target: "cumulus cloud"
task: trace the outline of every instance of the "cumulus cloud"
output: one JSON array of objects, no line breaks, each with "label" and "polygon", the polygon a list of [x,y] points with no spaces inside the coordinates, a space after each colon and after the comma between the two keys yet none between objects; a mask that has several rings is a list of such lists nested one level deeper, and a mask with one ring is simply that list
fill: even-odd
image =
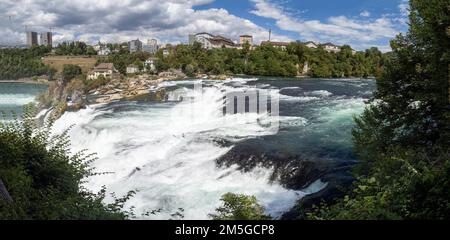
[{"label": "cumulus cloud", "polygon": [[371,15],[369,11],[365,10],[366,11],[362,11],[360,14],[360,16],[365,17],[370,17],[370,15]]},{"label": "cumulus cloud", "polygon": [[[401,31],[397,28],[393,19],[386,17],[362,19],[356,18],[351,18],[344,16],[330,16],[326,21],[316,20],[307,20],[299,18],[287,13],[282,7],[275,3],[267,0],[251,0],[256,8],[250,11],[257,16],[274,19],[278,27],[284,30],[297,33],[302,40],[312,40],[320,42],[326,42],[331,41],[337,44],[350,44],[355,48],[360,50],[371,44],[375,45],[380,41],[385,41],[386,45],[382,49],[387,49],[389,39],[392,38]],[[361,13],[361,16],[369,17],[370,13],[366,11]]]},{"label": "cumulus cloud", "polygon": [[[210,3],[215,0],[167,0],[163,1],[157,0],[98,0],[94,2],[90,0],[62,0],[58,1],[38,0],[0,0],[0,7],[2,11],[0,15],[0,31],[5,34],[0,35],[0,44],[10,44],[25,43],[25,30],[31,30],[40,32],[52,29],[55,42],[78,40],[86,41],[91,43],[99,41],[118,42],[139,38],[141,39],[156,38],[161,41],[173,43],[186,42],[188,34],[205,31],[226,36],[236,40],[240,34],[252,34],[257,42],[266,39],[268,30],[255,24],[250,21],[231,14],[226,9],[218,9],[194,10],[194,7]],[[280,40],[288,40],[290,38],[275,34],[274,38]]]}]

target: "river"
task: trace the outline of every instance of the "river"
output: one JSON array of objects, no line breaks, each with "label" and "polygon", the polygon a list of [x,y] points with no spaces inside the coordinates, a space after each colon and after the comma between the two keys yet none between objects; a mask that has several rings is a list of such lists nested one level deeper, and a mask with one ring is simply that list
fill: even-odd
[{"label": "river", "polygon": [[1,82],[0,85],[0,109],[6,116],[7,120],[13,119],[14,115],[21,116],[23,113],[23,105],[34,102],[36,98],[39,94],[47,89],[47,85],[27,83]]},{"label": "river", "polygon": [[[352,153],[351,130],[354,124],[352,117],[362,112],[375,87],[374,80],[342,79],[236,78],[224,81],[194,80],[163,82],[157,88],[166,88],[167,101],[161,102],[145,100],[135,101],[120,101],[105,105],[91,106],[76,112],[66,112],[55,124],[55,132],[60,132],[74,124],[70,134],[73,151],[85,149],[97,153],[98,159],[93,165],[98,172],[109,172],[109,174],[91,177],[85,186],[92,191],[98,191],[105,185],[109,194],[113,192],[120,197],[130,190],[137,190],[137,194],[127,203],[127,207],[133,206],[137,218],[152,219],[179,219],[181,215],[174,215],[177,211],[186,219],[206,219],[220,204],[220,197],[227,192],[255,195],[270,216],[277,218],[294,206],[297,200],[326,186],[328,180],[323,177],[321,170],[350,165],[357,160]],[[275,118],[266,113],[224,114],[223,92],[256,90],[270,90],[270,99],[279,99],[279,117]],[[180,92],[200,100],[194,101],[180,101]],[[203,88],[200,92],[194,90],[193,83],[202,84]],[[280,122],[276,131],[271,127],[274,121]],[[348,174],[343,170],[332,176],[339,176]],[[156,214],[144,214],[153,210],[158,210]]]}]

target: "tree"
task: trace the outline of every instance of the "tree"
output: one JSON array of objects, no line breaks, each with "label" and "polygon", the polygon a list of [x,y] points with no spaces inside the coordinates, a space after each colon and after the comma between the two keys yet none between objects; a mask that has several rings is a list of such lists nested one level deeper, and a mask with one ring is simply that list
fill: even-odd
[{"label": "tree", "polygon": [[0,197],[0,219],[39,219],[44,220],[55,219],[123,219],[132,216],[132,212],[123,211],[124,203],[135,193],[131,191],[122,198],[116,198],[116,201],[110,204],[104,204],[105,188],[95,194],[82,187],[82,183],[89,177],[98,174],[90,165],[96,158],[92,155],[88,155],[82,152],[70,154],[67,131],[60,135],[53,136],[50,132],[52,125],[51,121],[41,128],[37,128],[34,107],[28,106],[23,120],[10,123],[0,123],[0,179],[10,196],[10,200]]},{"label": "tree", "polygon": [[[449,82],[450,43],[449,38],[450,14],[448,0],[410,0],[410,29],[406,35],[401,34],[391,41],[393,52],[385,66],[382,76],[377,82],[377,89],[374,99],[361,116],[356,118],[356,126],[353,132],[355,151],[360,161],[355,170],[356,181],[353,188],[344,199],[340,199],[330,206],[323,206],[309,216],[314,219],[450,219],[450,143]],[[375,49],[370,49],[365,55],[379,55]]]},{"label": "tree", "polygon": [[78,65],[68,64],[64,64],[63,66],[62,75],[64,83],[68,83],[71,80],[77,76],[82,74],[82,69]]},{"label": "tree", "polygon": [[50,79],[54,74],[55,70],[44,64],[41,59],[43,57],[50,52],[50,48],[46,46],[36,46],[26,49],[19,49],[15,48],[9,49],[0,49],[0,79],[4,79],[11,80],[27,77],[31,77],[41,75],[48,75]]},{"label": "tree", "polygon": [[215,214],[210,214],[210,217],[215,220],[267,220],[271,219],[270,216],[265,215],[264,211],[264,207],[258,204],[256,197],[230,193],[222,195],[221,201],[224,203],[221,207],[217,208]]}]

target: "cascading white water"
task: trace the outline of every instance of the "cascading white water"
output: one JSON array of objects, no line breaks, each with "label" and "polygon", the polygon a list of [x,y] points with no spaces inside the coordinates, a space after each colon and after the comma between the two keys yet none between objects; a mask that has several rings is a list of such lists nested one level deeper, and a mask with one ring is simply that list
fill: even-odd
[{"label": "cascading white water", "polygon": [[[200,93],[185,88],[187,95],[198,97],[199,101],[192,102],[139,104],[132,102],[123,103],[123,108],[134,110],[116,111],[113,106],[95,106],[75,112],[65,113],[54,125],[55,133],[59,133],[73,124],[75,125],[70,134],[73,151],[87,149],[98,154],[99,159],[94,164],[98,171],[113,173],[92,177],[86,185],[91,191],[98,191],[104,184],[109,192],[113,192],[120,196],[131,190],[138,190],[138,194],[128,202],[128,206],[134,206],[138,218],[163,219],[175,218],[172,214],[183,208],[185,219],[206,219],[220,203],[220,197],[227,192],[255,195],[266,208],[268,214],[277,217],[292,207],[298,199],[306,194],[314,192],[325,186],[320,180],[303,191],[288,190],[276,183],[268,182],[273,169],[258,167],[247,173],[237,170],[237,166],[218,168],[215,160],[227,153],[233,146],[224,147],[214,141],[220,139],[235,143],[247,139],[273,134],[273,132],[258,124],[257,120],[262,118],[270,121],[270,117],[260,114],[252,113],[223,116],[222,111],[223,104],[222,91],[231,89],[224,85],[225,81],[212,84]],[[305,119],[298,117],[290,117],[285,119],[288,124],[305,124]],[[143,217],[141,213],[161,209],[160,213]],[[165,82],[162,86],[173,86],[185,82]]]}]

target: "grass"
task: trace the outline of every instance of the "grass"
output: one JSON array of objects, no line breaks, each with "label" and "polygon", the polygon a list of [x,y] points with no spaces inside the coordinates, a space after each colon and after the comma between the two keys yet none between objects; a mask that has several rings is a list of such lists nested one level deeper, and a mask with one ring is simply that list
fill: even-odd
[{"label": "grass", "polygon": [[90,56],[48,56],[43,58],[44,65],[45,64],[49,65],[53,68],[57,70],[57,74],[61,74],[63,67],[63,65],[68,64],[72,64],[80,66],[83,72],[83,73],[87,73],[90,69],[94,67],[97,60],[96,56],[88,57]]}]

